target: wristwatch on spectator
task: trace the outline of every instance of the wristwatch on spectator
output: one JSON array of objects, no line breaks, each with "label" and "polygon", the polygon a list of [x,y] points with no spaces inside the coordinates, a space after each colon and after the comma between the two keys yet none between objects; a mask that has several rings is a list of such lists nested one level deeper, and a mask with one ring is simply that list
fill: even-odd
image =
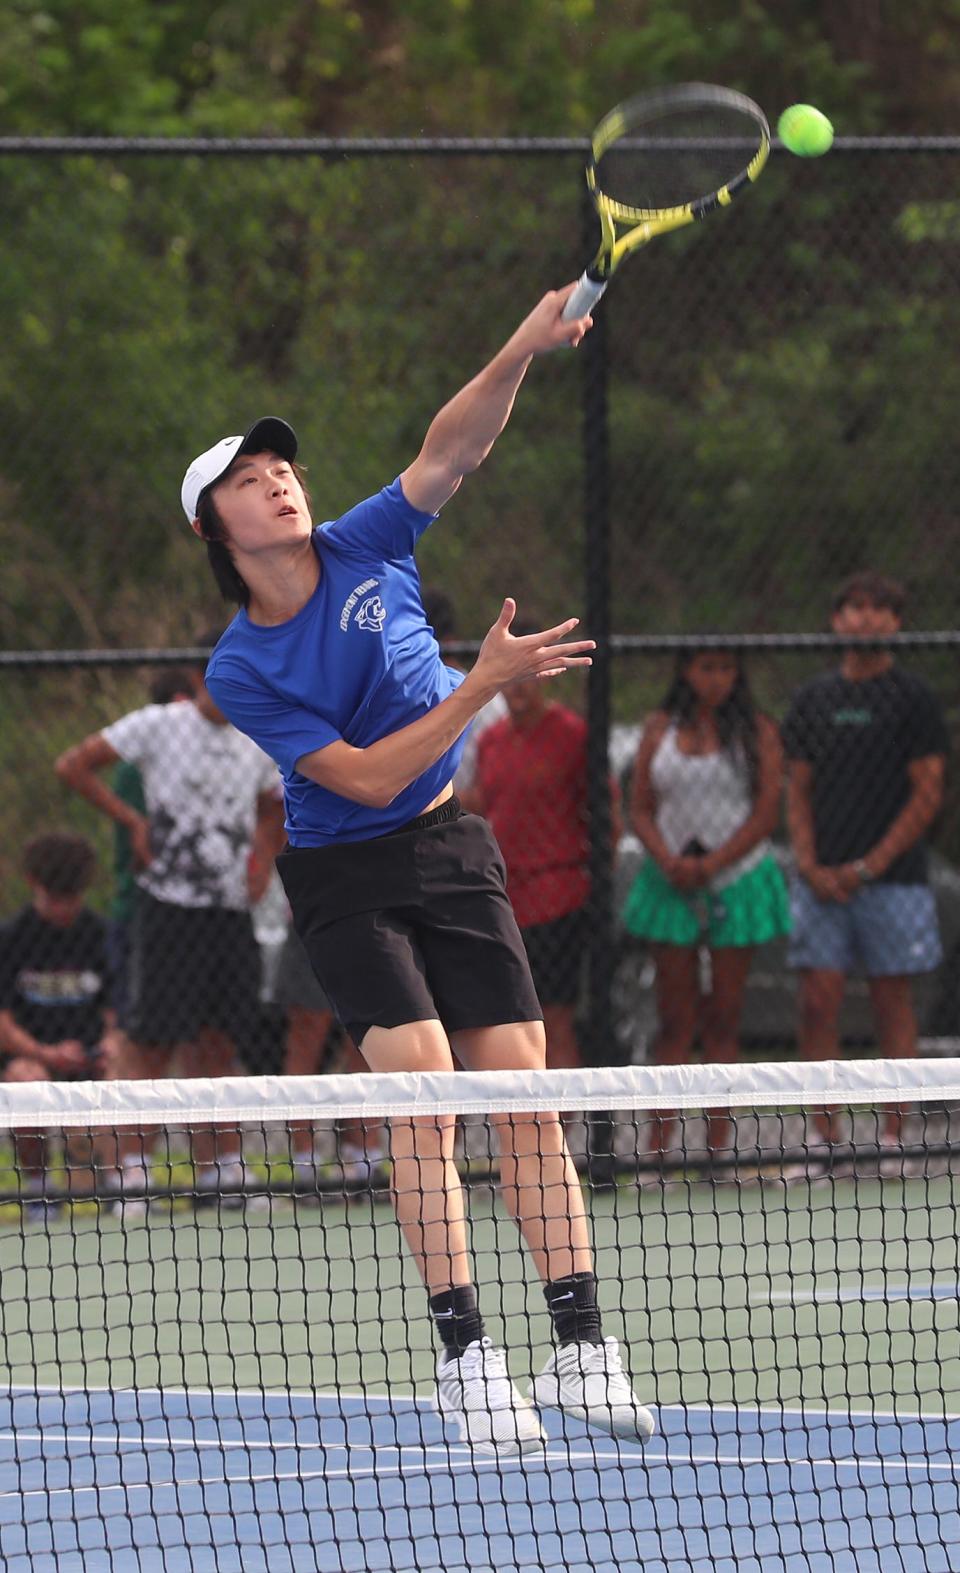
[{"label": "wristwatch on spectator", "polygon": [[853,870],[861,884],[873,882],[877,877],[869,867],[864,859],[859,859],[853,862]]}]

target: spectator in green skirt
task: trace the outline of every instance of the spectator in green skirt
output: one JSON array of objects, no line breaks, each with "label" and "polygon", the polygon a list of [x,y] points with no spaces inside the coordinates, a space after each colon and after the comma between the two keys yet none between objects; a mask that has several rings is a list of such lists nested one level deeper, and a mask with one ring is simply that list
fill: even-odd
[{"label": "spectator in green skirt", "polygon": [[[708,1062],[735,1061],[744,991],[755,947],[789,931],[789,906],[785,882],[768,842],[777,822],[783,775],[782,747],[775,722],[756,710],[740,655],[708,648],[680,653],[670,689],[645,726],[633,774],[630,819],[647,852],[629,895],[624,916],[629,933],[648,941],[655,962],[659,1030],[655,1057],[663,1064],[686,1063],[698,1035]],[[731,1138],[727,1119],[711,1118],[710,1145],[725,1147]],[[699,951],[706,946],[710,955],[710,989],[701,997]],[[659,1122],[656,1146],[670,1146],[671,1119]]]}]

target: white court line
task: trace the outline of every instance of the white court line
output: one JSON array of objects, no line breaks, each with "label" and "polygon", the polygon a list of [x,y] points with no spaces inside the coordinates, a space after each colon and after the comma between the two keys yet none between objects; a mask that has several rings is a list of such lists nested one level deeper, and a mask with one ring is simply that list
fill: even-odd
[{"label": "white court line", "polygon": [[[364,1441],[316,1439],[283,1441],[267,1438],[234,1440],[194,1436],[182,1437],[168,1434],[149,1436],[137,1431],[126,1434],[121,1431],[106,1433],[103,1424],[94,1422],[87,1430],[53,1429],[0,1431],[0,1444],[16,1445],[28,1442],[110,1448],[124,1447],[190,1451],[213,1450],[224,1452],[340,1452],[411,1453],[418,1456],[436,1452],[448,1456],[450,1445],[445,1443],[423,1444],[377,1440]],[[568,1456],[603,1458],[619,1456],[618,1439],[605,1433],[597,1436],[592,1452]],[[824,1462],[882,1464],[900,1460],[862,1454],[858,1460],[828,1460]],[[777,1462],[764,1454],[753,1459],[741,1454],[737,1461],[749,1463]],[[670,1452],[662,1456],[669,1461],[686,1461],[687,1456]],[[697,1455],[694,1461],[711,1460],[715,1455]],[[953,1469],[953,1463],[933,1466]],[[810,1461],[797,1456],[793,1461],[800,1463]],[[670,1437],[661,1437],[669,1446]]]},{"label": "white court line", "polygon": [[[168,1395],[181,1397],[244,1398],[261,1400],[265,1414],[271,1401],[279,1403],[291,1399],[337,1403],[342,1400],[391,1404],[398,1402],[433,1408],[433,1398],[426,1394],[340,1389],[247,1389],[191,1387],[151,1387],[123,1388],[104,1385],[84,1386],[0,1384],[0,1396],[107,1394],[118,1399],[133,1398],[140,1394],[158,1397]],[[856,1409],[830,1404],[779,1404],[772,1400],[763,1402],[745,1400],[739,1403],[653,1404],[658,1413],[698,1414],[725,1413],[746,1413],[764,1415],[822,1416],[832,1420],[845,1418],[904,1423],[924,1420],[947,1422],[960,1421],[960,1413],[923,1410],[902,1412],[871,1409]],[[181,1417],[158,1415],[147,1419],[201,1419],[209,1417],[188,1414]],[[240,1419],[252,1419],[251,1415],[240,1415]]]},{"label": "white court line", "polygon": [[[194,1488],[201,1488],[216,1485],[242,1485],[288,1481],[303,1482],[314,1480],[370,1478],[374,1479],[404,1474],[410,1466],[399,1459],[396,1465],[365,1467],[353,1470],[316,1470],[291,1473],[273,1472],[258,1475],[206,1476],[188,1480],[178,1480],[81,1485],[42,1489],[32,1488],[23,1492],[0,1492],[0,1501],[80,1495],[93,1493],[99,1495],[109,1492]],[[516,1470],[522,1462],[518,1458],[501,1459],[471,1455],[468,1451],[462,1460],[448,1456],[443,1472],[463,1471]],[[545,1456],[527,1455],[522,1461],[525,1470],[535,1465],[542,1467],[553,1460]],[[595,1455],[591,1452],[586,1454],[562,1454],[563,1460],[585,1458],[595,1462]]]},{"label": "white court line", "polygon": [[[433,1397],[414,1393],[386,1393],[346,1390],[290,1390],[183,1388],[112,1388],[107,1386],[73,1387],[35,1385],[31,1386],[0,1385],[0,1398],[39,1395],[108,1394],[115,1398],[135,1397],[139,1394],[161,1397],[168,1395],[190,1398],[194,1396],[267,1400],[262,1414],[267,1419],[301,1419],[269,1412],[269,1401],[281,1402],[290,1398],[337,1404],[343,1400],[392,1406],[395,1402],[433,1409]],[[743,1414],[762,1416],[792,1416],[841,1424],[847,1420],[900,1425],[934,1422],[949,1424],[960,1422],[960,1412],[920,1410],[899,1412],[875,1409],[856,1409],[835,1404],[781,1404],[746,1400],[740,1403],[652,1404],[657,1413],[686,1415]],[[225,1419],[233,1416],[187,1414],[180,1416],[162,1414],[135,1417],[144,1423]],[[359,1418],[364,1412],[360,1410],[344,1416],[326,1414],[322,1418]],[[105,1415],[104,1420],[93,1419],[90,1426],[101,1426],[112,1417]],[[239,1414],[238,1420],[260,1419],[260,1415]]]},{"label": "white court line", "polygon": [[841,1406],[814,1404],[778,1404],[772,1401],[764,1402],[745,1401],[740,1403],[674,1404],[653,1404],[658,1413],[699,1414],[719,1413],[796,1416],[802,1418],[823,1418],[840,1423],[844,1420],[882,1421],[900,1425],[910,1423],[935,1421],[952,1423],[960,1420],[960,1412],[906,1411],[884,1411],[872,1409],[859,1410]]},{"label": "white court line", "polygon": [[923,1301],[960,1300],[960,1283],[921,1283],[916,1284],[902,1284],[838,1286],[826,1289],[758,1291],[750,1296],[750,1304],[849,1303]]},{"label": "white court line", "polygon": [[[121,1492],[197,1489],[218,1485],[234,1486],[288,1481],[381,1479],[406,1474],[411,1466],[399,1459],[396,1465],[337,1470],[320,1470],[291,1473],[272,1472],[268,1474],[207,1477],[185,1480],[109,1483],[47,1488],[30,1488],[24,1492],[0,1492],[0,1502],[8,1500],[51,1499],[63,1496],[75,1497],[92,1493],[99,1497],[111,1492]],[[679,1463],[747,1467],[829,1469],[928,1471],[933,1470],[953,1474],[960,1470],[960,1462],[937,1465],[925,1461],[846,1459],[759,1458],[727,1457],[713,1454],[643,1455],[638,1452],[619,1458],[619,1465],[631,1464],[648,1472],[652,1468],[666,1468]],[[463,1460],[449,1457],[442,1473],[511,1469],[554,1466],[562,1467],[584,1458],[596,1463],[594,1451],[584,1454],[564,1451],[560,1454],[527,1455],[523,1460],[477,1457],[468,1454]],[[424,1468],[423,1473],[439,1472]]]},{"label": "white court line", "polygon": [[120,1398],[141,1395],[154,1396],[207,1397],[219,1399],[243,1398],[281,1401],[292,1399],[315,1401],[319,1399],[359,1399],[388,1403],[399,1401],[420,1404],[432,1403],[432,1398],[412,1392],[394,1390],[384,1393],[366,1390],[338,1389],[253,1389],[194,1387],[116,1387],[103,1384],[8,1384],[0,1384],[0,1396],[98,1394],[106,1394]]},{"label": "white court line", "polygon": [[25,1442],[103,1447],[113,1450],[119,1447],[163,1449],[170,1452],[212,1450],[223,1452],[271,1453],[289,1451],[301,1453],[411,1453],[419,1457],[436,1452],[446,1457],[450,1449],[446,1443],[423,1444],[370,1441],[363,1442],[339,1441],[333,1443],[317,1440],[306,1442],[286,1442],[181,1438],[167,1437],[149,1437],[138,1434],[93,1435],[89,1432],[45,1431],[0,1432],[0,1444],[9,1443],[15,1445]]}]

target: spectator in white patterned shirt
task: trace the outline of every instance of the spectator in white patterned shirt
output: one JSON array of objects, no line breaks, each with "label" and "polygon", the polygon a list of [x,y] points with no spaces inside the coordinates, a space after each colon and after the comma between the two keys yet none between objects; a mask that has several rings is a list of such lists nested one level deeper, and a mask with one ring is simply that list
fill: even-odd
[{"label": "spectator in white patterned shirt", "polygon": [[[176,705],[149,705],[128,714],[66,751],[55,764],[59,778],[130,832],[137,869],[126,1002],[111,1074],[129,1079],[167,1075],[174,1053],[189,1075],[228,1075],[256,1015],[259,983],[259,956],[248,908],[259,895],[248,869],[255,868],[264,883],[270,871],[270,855],[251,856],[259,846],[273,851],[278,838],[277,770],[266,754],[228,722],[205,687],[203,666],[192,670],[192,700]],[[200,1189],[243,1183],[237,1133],[196,1132],[193,1153]],[[143,779],[147,815],[121,800],[100,774],[121,759],[138,766]],[[127,1190],[147,1188],[143,1134],[129,1131],[119,1137],[121,1177]],[[214,645],[215,632],[197,642]]]}]

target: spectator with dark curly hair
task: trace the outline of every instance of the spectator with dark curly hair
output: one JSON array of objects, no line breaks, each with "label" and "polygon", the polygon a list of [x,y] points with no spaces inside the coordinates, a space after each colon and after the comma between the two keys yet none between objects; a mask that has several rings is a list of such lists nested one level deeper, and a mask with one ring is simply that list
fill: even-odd
[{"label": "spectator with dark curly hair", "polygon": [[[202,661],[186,671],[192,692],[186,703],[150,704],[131,712],[66,750],[54,766],[61,780],[129,832],[137,875],[123,1016],[112,1071],[122,1078],[139,1079],[167,1075],[176,1055],[186,1075],[226,1076],[249,1043],[259,1004],[260,961],[249,910],[265,886],[281,820],[274,765],[257,746],[231,726],[208,691]],[[198,1190],[245,1183],[237,1132],[201,1129],[192,1133]],[[139,1196],[149,1183],[150,1143],[134,1130],[119,1135],[118,1191]],[[140,813],[101,776],[121,760],[134,764],[142,774],[147,813]],[[210,630],[197,641],[202,647],[214,643],[219,631]],[[255,859],[256,873],[250,867],[252,851],[269,848]]]}]

